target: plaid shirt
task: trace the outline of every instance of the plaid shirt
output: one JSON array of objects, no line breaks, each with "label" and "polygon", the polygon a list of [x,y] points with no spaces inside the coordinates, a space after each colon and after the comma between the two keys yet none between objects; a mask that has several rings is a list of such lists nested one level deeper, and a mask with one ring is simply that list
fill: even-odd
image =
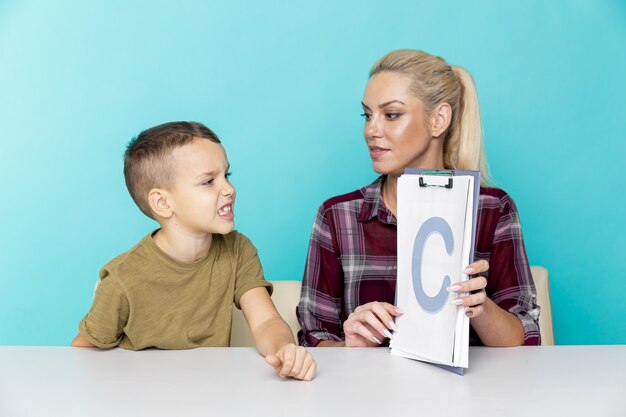
[{"label": "plaid shirt", "polygon": [[[342,324],[358,306],[374,301],[395,303],[397,257],[397,227],[395,217],[385,205],[381,192],[384,177],[382,176],[371,184],[357,191],[332,198],[323,203],[318,212],[313,227],[297,313],[302,329],[299,333],[299,343],[305,346],[315,346],[322,340],[342,341],[344,337]],[[481,187],[478,208],[478,219],[475,258],[489,260],[489,272],[481,274],[488,279],[486,294],[502,308],[514,314],[521,320],[525,334],[525,345],[540,345],[538,321],[540,309],[536,302],[536,293],[525,250],[517,209],[512,199],[501,189]],[[482,345],[475,331],[470,328],[470,345]]]}]

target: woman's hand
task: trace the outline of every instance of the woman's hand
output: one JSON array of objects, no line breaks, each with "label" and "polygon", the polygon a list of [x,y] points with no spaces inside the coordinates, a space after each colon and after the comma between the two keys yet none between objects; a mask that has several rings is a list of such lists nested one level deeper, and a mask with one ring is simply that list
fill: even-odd
[{"label": "woman's hand", "polygon": [[273,355],[267,355],[265,358],[266,362],[275,368],[280,377],[289,377],[300,380],[311,381],[315,375],[317,367],[316,361],[308,350],[301,346],[290,343],[281,348]]},{"label": "woman's hand", "polygon": [[479,316],[484,312],[484,308],[483,304],[487,298],[485,290],[487,283],[487,279],[479,274],[488,271],[489,265],[486,260],[479,260],[469,265],[463,272],[471,277],[469,280],[453,283],[447,290],[450,292],[463,292],[470,293],[469,295],[455,298],[451,303],[461,306],[465,306],[465,312],[466,316],[473,319]]},{"label": "woman's hand", "polygon": [[354,312],[350,314],[343,326],[345,337],[345,345],[349,347],[368,347],[380,345],[385,338],[392,338],[391,330],[395,332],[396,328],[393,317],[402,315],[402,311],[395,306],[391,304],[383,302],[370,302],[356,308]]}]

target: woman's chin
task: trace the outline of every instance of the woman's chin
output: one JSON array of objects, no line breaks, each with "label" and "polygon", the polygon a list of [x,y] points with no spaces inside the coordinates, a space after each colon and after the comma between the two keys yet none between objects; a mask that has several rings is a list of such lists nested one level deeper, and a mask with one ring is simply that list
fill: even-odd
[{"label": "woman's chin", "polygon": [[382,175],[395,176],[399,176],[403,174],[404,170],[404,168],[393,167],[385,164],[377,163],[375,160],[372,165],[374,171],[379,174]]}]

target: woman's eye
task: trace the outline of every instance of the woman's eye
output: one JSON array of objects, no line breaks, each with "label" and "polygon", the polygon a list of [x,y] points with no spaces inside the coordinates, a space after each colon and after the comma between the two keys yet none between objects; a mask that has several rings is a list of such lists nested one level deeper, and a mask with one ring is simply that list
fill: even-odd
[{"label": "woman's eye", "polygon": [[370,121],[369,120],[371,116],[372,115],[370,115],[366,113],[362,113],[361,116],[364,117],[366,121]]},{"label": "woman's eye", "polygon": [[386,113],[386,118],[389,120],[394,120],[398,118],[401,114],[399,113],[390,112],[392,113]]}]

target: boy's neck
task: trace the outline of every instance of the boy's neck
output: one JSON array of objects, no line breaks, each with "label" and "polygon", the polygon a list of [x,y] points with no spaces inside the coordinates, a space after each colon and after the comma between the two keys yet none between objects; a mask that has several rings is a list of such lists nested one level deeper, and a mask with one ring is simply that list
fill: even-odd
[{"label": "boy's neck", "polygon": [[211,247],[213,235],[211,233],[205,234],[194,234],[171,230],[164,226],[153,236],[154,241],[159,248],[169,256],[181,262],[195,262],[205,257]]}]

